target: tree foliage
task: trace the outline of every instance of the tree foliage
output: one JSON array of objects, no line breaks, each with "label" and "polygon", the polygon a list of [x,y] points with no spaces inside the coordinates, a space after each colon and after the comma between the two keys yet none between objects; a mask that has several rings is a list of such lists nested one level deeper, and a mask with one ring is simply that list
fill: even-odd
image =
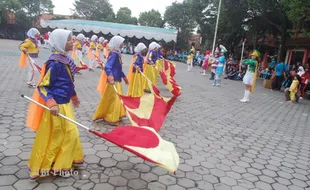
[{"label": "tree foliage", "polygon": [[132,24],[137,25],[138,23],[136,22],[138,22],[136,17],[132,17],[132,13],[130,9],[127,7],[121,7],[118,11],[116,15],[116,19],[115,21],[119,23],[128,24]]},{"label": "tree foliage", "polygon": [[179,48],[184,48],[188,46],[188,41],[190,38],[195,26],[195,21],[192,17],[192,15],[190,11],[189,12],[190,7],[188,3],[185,2],[181,3],[174,2],[171,6],[168,6],[166,10],[164,15],[164,19],[168,25],[170,27],[174,28],[178,30],[178,35],[176,47]]},{"label": "tree foliage", "polygon": [[53,13],[53,10],[54,6],[51,0],[3,0],[0,4],[0,8],[2,11],[7,10],[14,12],[16,15],[16,19],[18,25],[30,27],[33,26],[39,17],[42,13]]},{"label": "tree foliage", "polygon": [[75,10],[74,10],[76,15],[83,17],[89,20],[95,20],[113,22],[115,19],[115,15],[113,11],[112,6],[109,1],[110,0],[75,0],[74,4]]},{"label": "tree foliage", "polygon": [[144,26],[157,27],[163,27],[164,23],[164,22],[160,13],[160,12],[157,11],[153,9],[152,10],[140,13],[138,21],[140,25]]}]

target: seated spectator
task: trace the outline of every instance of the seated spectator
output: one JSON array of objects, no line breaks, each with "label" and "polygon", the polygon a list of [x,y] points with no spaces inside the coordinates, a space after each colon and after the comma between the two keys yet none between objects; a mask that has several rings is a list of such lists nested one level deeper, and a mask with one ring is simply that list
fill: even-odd
[{"label": "seated spectator", "polygon": [[300,90],[301,94],[301,98],[304,99],[305,97],[306,91],[310,89],[310,70],[308,69],[306,69],[304,74],[302,75],[301,76],[302,81],[301,83]]},{"label": "seated spectator", "polygon": [[288,89],[287,87],[284,91],[286,99],[286,101],[288,101],[292,103],[295,102],[297,103],[299,99],[300,95],[299,89],[300,87],[301,81],[301,77],[294,72],[294,79],[292,83]]}]

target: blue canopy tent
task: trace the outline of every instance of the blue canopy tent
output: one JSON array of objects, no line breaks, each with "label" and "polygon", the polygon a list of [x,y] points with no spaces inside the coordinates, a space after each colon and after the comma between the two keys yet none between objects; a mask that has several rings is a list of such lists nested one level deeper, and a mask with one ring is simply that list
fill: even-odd
[{"label": "blue canopy tent", "polygon": [[75,32],[90,32],[107,34],[111,33],[113,35],[119,35],[123,37],[127,37],[131,38],[135,37],[138,39],[144,38],[148,40],[155,39],[157,42],[162,40],[166,42],[170,42],[172,41],[176,42],[177,36],[177,30],[171,29],[151,27],[142,26],[125,24],[114,23],[97,21],[85,20],[46,20],[48,21],[41,20],[40,25],[44,28],[48,28],[48,27],[52,29],[59,28],[71,30]]}]

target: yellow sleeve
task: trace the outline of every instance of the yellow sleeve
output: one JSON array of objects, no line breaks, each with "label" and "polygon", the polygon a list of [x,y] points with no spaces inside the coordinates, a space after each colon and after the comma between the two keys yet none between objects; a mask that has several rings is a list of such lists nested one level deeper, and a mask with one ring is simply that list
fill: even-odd
[{"label": "yellow sleeve", "polygon": [[77,41],[75,41],[74,46],[75,49],[80,48],[81,48],[81,44]]},{"label": "yellow sleeve", "polygon": [[48,87],[50,85],[51,71],[49,68],[48,72],[47,72],[38,86],[39,87],[39,91],[46,97],[47,97],[47,92],[45,88],[46,87]]},{"label": "yellow sleeve", "polygon": [[32,42],[30,40],[26,39],[19,47],[20,51],[27,50],[28,50],[28,49],[31,45]]},{"label": "yellow sleeve", "polygon": [[93,50],[94,48],[95,50],[96,46],[94,42],[92,42],[91,41],[90,46]]}]

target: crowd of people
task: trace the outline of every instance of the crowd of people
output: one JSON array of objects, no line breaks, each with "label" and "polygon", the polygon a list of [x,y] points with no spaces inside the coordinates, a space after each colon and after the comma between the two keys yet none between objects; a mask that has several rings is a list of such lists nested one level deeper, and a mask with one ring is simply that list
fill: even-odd
[{"label": "crowd of people", "polygon": [[[125,115],[125,110],[118,96],[123,94],[122,81],[129,85],[129,89],[127,95],[131,97],[140,97],[145,93],[151,93],[149,81],[156,86],[159,71],[164,67],[158,60],[162,58],[160,50],[161,46],[155,42],[150,43],[148,49],[145,44],[139,43],[134,50],[135,52],[129,71],[128,79],[122,67],[122,61],[121,50],[124,46],[125,38],[118,36],[112,37],[109,41],[101,37],[94,35],[88,40],[83,34],[79,34],[75,37],[70,30],[56,29],[50,33],[46,42],[51,51],[51,55],[40,70],[40,77],[34,77],[35,73],[33,62],[29,61],[28,67],[29,71],[27,86],[34,88],[33,99],[47,106],[50,110],[44,110],[35,104],[31,105],[28,112],[26,125],[36,131],[36,136],[28,165],[31,180],[35,180],[42,176],[51,174],[60,175],[59,171],[69,170],[82,164],[84,160],[84,157],[76,125],[60,117],[55,117],[60,113],[74,120],[75,120],[73,109],[79,107],[80,101],[75,90],[74,80],[78,71],[80,59],[83,55],[88,57],[89,61],[87,66],[91,72],[96,65],[95,62],[102,67],[102,74],[103,78],[100,77],[98,86],[102,86],[101,93],[101,98],[93,117],[93,121],[103,120],[111,125],[117,125]],[[22,52],[21,59],[25,56],[35,60],[38,56],[39,52],[39,41],[37,40],[40,33],[37,29],[33,28],[27,32],[28,37],[19,47]]]}]

